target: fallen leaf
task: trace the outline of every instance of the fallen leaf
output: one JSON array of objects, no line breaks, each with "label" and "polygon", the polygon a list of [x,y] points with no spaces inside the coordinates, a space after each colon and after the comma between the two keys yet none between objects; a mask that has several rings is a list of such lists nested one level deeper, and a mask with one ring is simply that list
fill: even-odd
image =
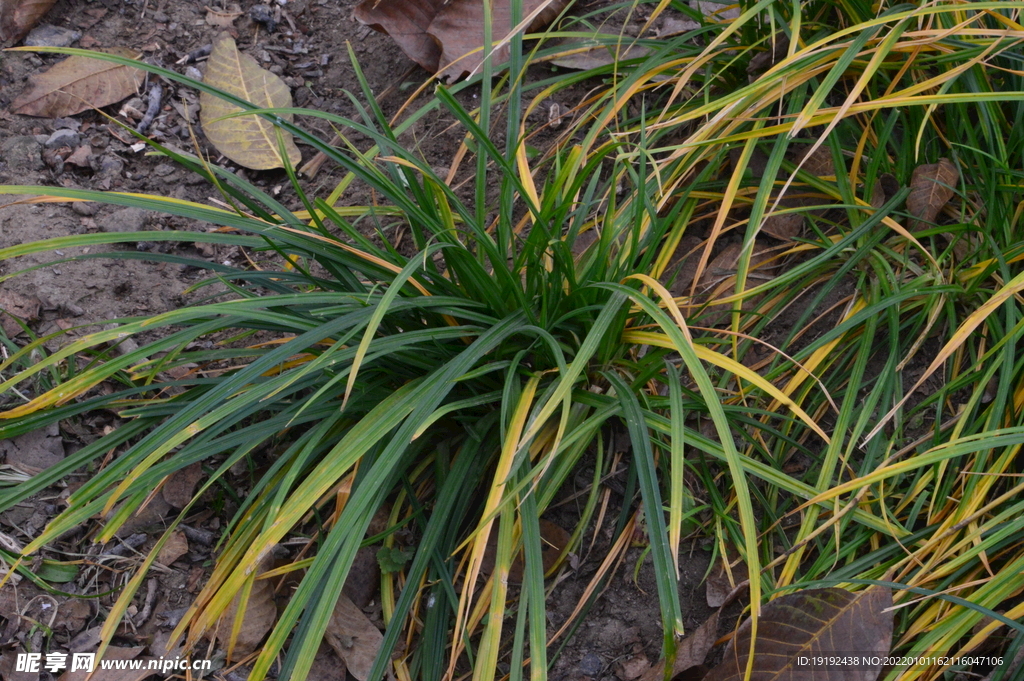
[{"label": "fallen leaf", "polygon": [[0,0],[0,42],[13,44],[25,36],[36,24],[39,20],[54,4],[56,0]]},{"label": "fallen leaf", "polygon": [[[703,662],[707,655],[714,646],[718,636],[719,617],[721,612],[720,607],[699,627],[687,637],[677,644],[670,677],[676,677],[687,671],[696,668],[702,669]],[[665,678],[664,672],[665,661],[661,660],[646,672],[640,681],[660,681]],[[748,589],[749,582],[742,582],[731,590],[722,601],[721,606],[726,607]],[[701,679],[703,674],[696,677]]]},{"label": "fallen leaf", "polygon": [[[429,34],[436,38],[442,48],[438,68],[439,77],[451,81],[476,71],[483,61],[484,23],[484,5],[478,0],[452,0],[437,13],[428,30]],[[539,31],[555,19],[568,4],[570,0],[523,0],[522,5],[522,17],[528,16],[542,5],[547,5],[526,28],[527,33]],[[504,38],[512,29],[509,3],[494,3],[492,7],[492,40],[498,41]],[[492,52],[492,63],[503,64],[509,59],[509,48],[507,44]]]},{"label": "fallen leaf", "polygon": [[589,70],[599,68],[627,60],[644,58],[651,52],[649,48],[624,42],[620,45],[616,43],[622,40],[621,36],[606,34],[598,34],[584,40],[565,40],[558,45],[558,49],[565,54],[551,60],[552,65],[562,68],[580,70]]},{"label": "fallen leaf", "polygon": [[80,167],[90,167],[89,157],[92,153],[91,145],[84,145],[77,148],[65,161],[66,164],[71,164]]},{"label": "fallen leaf", "polygon": [[189,550],[188,542],[183,531],[175,530],[168,539],[160,551],[156,561],[165,566],[169,566],[179,558],[187,554]]},{"label": "fallen leaf", "polygon": [[324,638],[344,662],[350,674],[360,681],[366,681],[383,639],[383,635],[366,616],[347,596],[341,594],[329,621]]},{"label": "fallen leaf", "polygon": [[751,60],[747,67],[748,78],[752,83],[762,73],[770,69],[776,62],[785,57],[790,45],[788,36],[783,35],[775,37],[766,47],[769,48],[755,55]]},{"label": "fallen leaf", "polygon": [[886,193],[881,180],[876,180],[872,188],[869,202],[872,207],[879,210],[884,204],[887,198]]},{"label": "fallen leaf", "polygon": [[[273,595],[272,581],[268,579],[255,579],[244,608],[240,604],[241,593],[236,595],[220,619],[215,631],[215,635],[220,645],[228,650],[228,660],[241,659],[257,649],[276,621],[277,611]],[[229,640],[237,617],[241,617],[240,628],[232,646]]]},{"label": "fallen leaf", "polygon": [[178,509],[184,508],[192,500],[195,487],[203,475],[201,462],[195,462],[190,465],[176,471],[169,476],[163,485],[162,492],[165,501],[172,507]]},{"label": "fallen leaf", "polygon": [[[97,59],[75,55],[62,61],[42,73],[29,77],[30,86],[11,104],[13,113],[25,115],[54,118],[74,115],[88,109],[103,107],[120,101],[136,93],[145,76],[143,70]],[[112,48],[104,51],[110,54],[137,59],[141,54],[128,48]]]},{"label": "fallen leaf", "polygon": [[918,166],[913,172],[910,184],[910,193],[907,199],[907,210],[916,219],[910,220],[910,230],[924,228],[933,223],[942,209],[954,195],[954,190],[959,180],[958,168],[948,158],[940,158],[937,163]]},{"label": "fallen leaf", "polygon": [[[446,4],[443,0],[362,0],[353,13],[358,21],[391,36],[407,56],[428,71],[437,72],[439,76],[450,81],[477,70],[483,60],[483,5],[477,0],[452,0]],[[571,0],[523,0],[521,16],[526,17],[539,8],[545,6],[527,27],[527,32],[535,32],[553,21]],[[492,41],[501,41],[512,29],[509,3],[495,3],[492,8]],[[493,63],[500,64],[508,60],[509,49],[506,43],[493,53]]]},{"label": "fallen leaf", "polygon": [[[705,658],[717,639],[717,634],[720,611],[716,610],[705,622],[686,638],[677,644],[675,658],[673,662],[671,677],[675,677],[689,669],[702,665]],[[664,661],[661,661],[645,672],[640,681],[661,681],[664,677]]]},{"label": "fallen leaf", "polygon": [[306,681],[339,681],[346,678],[346,667],[344,661],[339,658],[328,645],[321,643],[310,669],[306,676]]},{"label": "fallen leaf", "polygon": [[431,22],[444,4],[444,0],[404,0],[400,2],[384,0],[364,0],[355,7],[354,16],[361,23],[390,36],[405,54],[424,69],[432,73],[437,71],[441,52],[439,45],[427,32]]},{"label": "fallen leaf", "polygon": [[[811,589],[783,596],[764,606],[759,617],[752,676],[760,681],[786,681],[819,677],[826,681],[874,681],[881,670],[881,662],[890,650],[893,626],[893,613],[884,611],[892,605],[891,591],[885,587],[873,586],[856,594],[841,588]],[[722,663],[710,671],[703,681],[730,681],[744,678],[750,652],[751,624],[749,618],[740,627],[726,648]],[[860,656],[879,656],[879,665],[873,667],[859,666],[797,667],[797,657],[833,656],[855,653]]]},{"label": "fallen leaf", "polygon": [[0,657],[0,678],[3,681],[37,681],[40,676],[38,672],[34,672],[16,671],[16,659],[19,653],[13,648],[9,648]]},{"label": "fallen leaf", "polygon": [[[548,573],[554,566],[562,551],[571,539],[571,535],[565,530],[553,522],[543,519],[539,519],[539,526],[541,537],[542,549],[541,554],[544,573]],[[487,542],[481,564],[481,571],[485,576],[490,574],[494,568],[497,545],[497,538],[498,532],[495,528]],[[522,583],[524,575],[525,565],[524,555],[520,552],[514,559],[509,569],[508,579],[510,583]]]},{"label": "fallen leaf", "polygon": [[243,13],[237,4],[232,4],[223,11],[215,10],[207,6],[206,22],[211,26],[218,28],[228,28]]},{"label": "fallen leaf", "polygon": [[[259,170],[284,167],[285,163],[280,155],[277,130],[271,122],[255,114],[224,119],[223,117],[242,110],[214,95],[203,92],[200,97],[202,127],[207,137],[217,150],[233,161],[248,168]],[[292,96],[284,81],[276,75],[259,67],[255,59],[238,51],[234,40],[223,32],[214,42],[204,79],[205,83],[248,101],[261,108],[284,108],[292,106]],[[295,167],[301,160],[301,154],[288,132],[280,131],[289,163]],[[293,120],[292,114],[281,114],[280,118],[288,122]]]},{"label": "fallen leaf", "polygon": [[26,297],[11,290],[0,290],[0,326],[7,337],[12,338],[24,332],[15,317],[26,323],[36,321],[39,317],[40,303],[38,299]]},{"label": "fallen leaf", "polygon": [[642,653],[618,661],[614,666],[616,676],[623,681],[632,681],[641,677],[651,668],[651,664],[647,657]]},{"label": "fallen leaf", "polygon": [[747,580],[748,576],[747,566],[737,554],[730,552],[727,556],[729,563],[729,571],[726,570],[725,561],[720,558],[708,576],[706,583],[706,599],[709,607],[721,607],[728,597],[738,585]]}]

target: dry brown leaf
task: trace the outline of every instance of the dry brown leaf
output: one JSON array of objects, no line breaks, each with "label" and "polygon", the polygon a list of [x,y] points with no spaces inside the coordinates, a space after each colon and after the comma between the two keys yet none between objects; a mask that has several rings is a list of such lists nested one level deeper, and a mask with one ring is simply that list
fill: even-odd
[{"label": "dry brown leaf", "polygon": [[347,670],[345,664],[331,649],[327,644],[321,643],[310,669],[306,677],[306,681],[340,681],[346,679]]},{"label": "dry brown leaf", "polygon": [[879,210],[884,204],[886,200],[886,193],[881,180],[876,180],[872,188],[869,202],[872,207]]},{"label": "dry brown leaf", "polygon": [[229,28],[237,18],[243,14],[240,8],[237,4],[232,4],[223,11],[215,10],[207,6],[206,21],[208,25],[218,28]]},{"label": "dry brown leaf", "polygon": [[175,530],[168,539],[160,551],[156,561],[165,566],[169,566],[179,558],[187,554],[189,550],[188,542],[183,531]]},{"label": "dry brown leaf", "polygon": [[347,596],[341,594],[330,619],[325,634],[325,639],[338,655],[345,663],[350,674],[360,681],[366,681],[383,640],[383,635],[366,616]]},{"label": "dry brown leaf", "polygon": [[195,487],[203,474],[201,462],[196,462],[171,474],[163,485],[162,492],[164,498],[171,507],[178,509],[184,508],[192,500]]},{"label": "dry brown leaf", "polygon": [[[220,619],[215,631],[215,635],[220,645],[228,650],[228,660],[236,660],[242,658],[256,650],[276,621],[277,611],[273,595],[272,579],[255,579],[244,609],[240,607],[240,592],[232,601]],[[232,648],[229,642],[235,621],[241,615],[241,625]]]},{"label": "dry brown leaf", "polygon": [[[452,0],[446,4],[443,0],[364,0],[355,8],[355,17],[362,23],[391,36],[407,56],[428,71],[435,72],[443,79],[454,80],[477,69],[483,61],[483,7],[479,0]],[[547,25],[566,7],[571,0],[523,0],[522,16],[526,17],[543,5],[547,5],[527,28],[527,32],[537,31]],[[495,3],[492,9],[492,41],[501,41],[512,29],[509,4]],[[508,60],[509,51],[507,43],[494,52],[493,61],[496,65]]]},{"label": "dry brown leaf", "polygon": [[[12,111],[18,114],[54,118],[70,116],[92,108],[100,108],[120,101],[136,93],[143,81],[145,75],[142,70],[97,59],[75,55],[62,61],[42,73],[29,77],[30,86],[11,104]],[[128,48],[112,48],[103,51],[121,57],[138,58],[141,54]]]},{"label": "dry brown leaf", "polygon": [[[477,0],[452,0],[437,13],[428,30],[429,34],[436,38],[442,49],[438,67],[438,77],[451,81],[473,72],[482,64],[483,58],[482,46],[484,37],[483,4]],[[528,16],[542,5],[547,5],[527,27],[526,33],[538,31],[555,19],[568,4],[570,0],[523,0],[522,5],[522,17]],[[511,31],[510,5],[495,3],[492,8],[492,40],[499,41]],[[500,65],[508,60],[509,50],[507,43],[492,54],[492,62]]]},{"label": "dry brown leaf", "polygon": [[[571,535],[565,530],[553,522],[540,518],[539,524],[542,546],[541,556],[544,573],[548,573],[555,565],[562,551],[571,539]],[[481,565],[481,571],[485,576],[490,574],[494,568],[497,545],[498,531],[495,527],[487,543]],[[508,579],[509,583],[522,583],[524,575],[525,563],[523,554],[519,553],[514,559],[509,569]]]},{"label": "dry brown leaf", "polygon": [[27,323],[37,320],[39,315],[40,303],[38,299],[26,297],[11,290],[0,290],[0,326],[7,337],[12,338],[22,333],[22,328],[15,319],[16,317]]},{"label": "dry brown leaf", "polygon": [[578,70],[589,70],[606,66],[625,60],[645,58],[651,52],[649,48],[624,42],[619,48],[614,47],[614,43],[622,38],[617,35],[594,35],[594,39],[613,42],[613,47],[602,45],[589,47],[590,41],[564,40],[558,46],[565,54],[552,60],[552,64],[562,68]]},{"label": "dry brown leaf", "polygon": [[933,223],[942,209],[954,195],[954,190],[959,180],[958,168],[948,158],[940,158],[938,163],[918,166],[913,172],[910,184],[910,193],[907,199],[907,209],[916,220],[910,220],[910,230],[916,230]]},{"label": "dry brown leaf", "polygon": [[[890,651],[893,625],[893,611],[885,612],[892,604],[891,591],[886,587],[873,586],[856,594],[840,588],[812,589],[783,596],[764,606],[758,624],[752,678],[768,681],[794,681],[811,678],[827,681],[874,681],[881,670],[881,662]],[[748,618],[727,645],[722,663],[705,677],[705,681],[737,681],[744,678],[750,653],[751,624]],[[796,666],[796,657],[826,657],[854,653],[862,656],[877,657],[879,664],[873,667],[859,666]]]},{"label": "dry brown leaf", "polygon": [[[705,658],[717,639],[717,634],[720,611],[716,610],[705,622],[686,638],[677,644],[671,677],[675,677],[689,669],[702,665]],[[664,659],[650,668],[639,681],[659,681],[664,678]]]},{"label": "dry brown leaf", "polygon": [[0,0],[0,43],[5,45],[15,43],[25,36],[54,4],[56,0]]},{"label": "dry brown leaf", "polygon": [[746,565],[737,554],[730,552],[728,556],[729,562],[729,572],[725,567],[724,561],[720,558],[708,576],[706,583],[706,599],[709,607],[719,607],[723,605],[736,586],[749,578]]},{"label": "dry brown leaf", "polygon": [[399,2],[386,0],[364,0],[355,7],[354,16],[358,21],[390,36],[405,54],[424,69],[432,73],[437,71],[441,50],[438,44],[427,32],[431,22],[444,4],[444,0],[403,0]]},{"label": "dry brown leaf", "polygon": [[[284,167],[284,160],[280,155],[277,128],[269,121],[256,115],[221,118],[242,109],[204,91],[200,97],[202,127],[207,137],[217,150],[233,161],[248,168],[259,170]],[[284,108],[292,106],[292,97],[289,89],[282,79],[270,72],[261,68],[253,58],[239,52],[231,36],[223,32],[214,42],[204,79],[205,83],[248,101],[259,108]],[[295,167],[301,160],[301,154],[289,133],[281,131],[288,162]],[[283,114],[279,117],[288,122],[293,120],[292,114]]]},{"label": "dry brown leaf", "polygon": [[642,652],[617,661],[614,666],[616,676],[623,681],[632,681],[641,677],[652,668],[650,661]]}]

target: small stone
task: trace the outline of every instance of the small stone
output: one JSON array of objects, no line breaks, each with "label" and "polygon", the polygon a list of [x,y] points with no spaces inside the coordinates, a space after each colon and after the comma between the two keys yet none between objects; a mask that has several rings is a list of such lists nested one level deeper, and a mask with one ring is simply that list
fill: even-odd
[{"label": "small stone", "polygon": [[160,177],[165,177],[171,174],[175,171],[175,167],[173,165],[166,163],[161,163],[154,169],[153,173]]},{"label": "small stone", "polygon": [[41,155],[41,146],[38,140],[33,136],[15,136],[7,139],[0,143],[0,156],[6,163],[10,171],[15,174],[21,172],[42,170],[43,166]]},{"label": "small stone", "polygon": [[44,24],[38,26],[30,32],[24,41],[24,45],[34,47],[67,47],[71,45],[82,37],[82,33],[74,30],[59,27],[48,24]]},{"label": "small stone", "polygon": [[599,676],[604,666],[600,657],[593,653],[586,653],[581,660],[579,664],[579,672],[584,675],[595,678]]},{"label": "small stone", "polygon": [[100,230],[107,232],[118,232],[122,233],[143,231],[147,216],[144,210],[137,208],[123,208],[112,213],[100,223]]},{"label": "small stone", "polygon": [[169,22],[169,17],[164,11],[158,11],[153,14],[153,19],[156,23],[160,23],[164,24]]},{"label": "small stone", "polygon": [[55,119],[50,123],[53,130],[66,129],[77,131],[79,131],[81,127],[81,122],[73,118],[64,117]]},{"label": "small stone", "polygon": [[94,202],[75,201],[71,205],[72,210],[76,213],[83,216],[94,216],[99,210],[99,205]]},{"label": "small stone", "polygon": [[81,142],[81,136],[76,131],[69,129],[59,129],[52,133],[47,140],[44,146],[48,148],[70,147],[73,148],[79,146]]}]

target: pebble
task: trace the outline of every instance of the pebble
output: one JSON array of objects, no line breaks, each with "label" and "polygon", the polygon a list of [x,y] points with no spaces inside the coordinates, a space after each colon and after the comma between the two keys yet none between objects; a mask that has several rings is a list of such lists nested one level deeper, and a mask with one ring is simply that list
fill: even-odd
[{"label": "pebble", "polygon": [[153,20],[157,23],[169,23],[169,17],[164,11],[158,11],[153,14]]},{"label": "pebble", "polygon": [[602,660],[595,653],[586,653],[581,660],[579,664],[579,672],[584,675],[595,678],[599,676],[604,666]]},{"label": "pebble", "polygon": [[71,203],[71,208],[76,213],[83,216],[94,216],[99,210],[99,205],[94,202],[79,202]]},{"label": "pebble", "polygon": [[171,164],[167,163],[161,163],[154,169],[153,173],[160,177],[165,177],[171,174],[175,171],[175,167]]},{"label": "pebble", "polygon": [[80,134],[70,129],[59,129],[52,133],[48,138],[44,146],[48,148],[69,147],[75,147],[79,146],[81,142],[81,138]]},{"label": "pebble", "polygon": [[99,224],[101,230],[107,232],[134,232],[143,231],[147,215],[145,210],[130,207],[120,209],[112,213]]},{"label": "pebble", "polygon": [[40,152],[40,142],[33,136],[15,136],[7,139],[0,143],[0,156],[6,163],[11,172],[37,171],[43,169],[43,164]]},{"label": "pebble", "polygon": [[30,32],[24,41],[24,45],[34,47],[67,47],[71,45],[82,37],[82,33],[74,30],[59,27],[48,24],[44,24],[38,26]]}]

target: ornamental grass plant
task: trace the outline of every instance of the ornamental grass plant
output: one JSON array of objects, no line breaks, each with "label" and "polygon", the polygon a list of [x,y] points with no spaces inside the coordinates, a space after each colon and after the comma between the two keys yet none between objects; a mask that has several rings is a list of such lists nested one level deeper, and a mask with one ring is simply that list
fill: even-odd
[{"label": "ornamental grass plant", "polygon": [[[193,505],[239,462],[271,449],[275,454],[226,526],[212,574],[176,631],[192,644],[216,625],[239,593],[246,599],[276,544],[308,536],[309,552],[273,572],[298,576],[297,585],[249,676],[261,680],[279,657],[281,679],[305,678],[371,520],[383,511],[391,529],[373,540],[393,547],[398,526],[415,533],[415,552],[402,568],[381,577],[385,638],[370,676],[379,680],[393,657],[398,678],[495,680],[498,661],[508,662],[510,679],[544,678],[557,645],[549,627],[540,520],[586,457],[597,481],[611,470],[610,430],[628,432],[628,478],[637,498],[626,499],[611,551],[623,551],[637,532],[645,535],[656,578],[666,657],[684,634],[677,563],[687,537],[713,537],[717,553],[740,554],[750,574],[750,613],[777,595],[821,585],[890,584],[897,606],[894,653],[966,654],[994,641],[1010,660],[1023,642],[1024,500],[1019,454],[1024,438],[1024,358],[1019,357],[1024,248],[1024,60],[1020,2],[941,2],[879,6],[857,1],[743,4],[740,17],[660,40],[609,35],[592,16],[565,17],[544,36],[511,36],[511,61],[452,87],[438,85],[428,103],[389,121],[364,87],[357,120],[305,110],[374,143],[333,148],[298,126],[169,70],[141,64],[147,71],[219,96],[271,121],[346,169],[350,175],[329,197],[311,197],[288,169],[304,211],[293,211],[238,175],[154,144],[153,148],[217,185],[230,209],[155,196],[42,187],[0,186],[0,193],[131,206],[216,224],[216,232],[78,235],[4,249],[0,258],[78,246],[161,240],[206,241],[279,256],[276,271],[200,263],[226,294],[62,342],[59,334],[8,347],[0,392],[19,390],[0,414],[0,437],[11,437],[101,409],[117,411],[122,426],[30,480],[0,490],[0,509],[7,509],[87,465],[95,472],[22,555],[0,554],[33,580],[30,557],[79,524],[97,523],[96,541],[107,541],[170,475],[199,461],[207,472]],[[469,191],[456,191],[398,137],[417,120],[443,109],[466,131],[456,160],[470,177]],[[529,114],[552,95],[580,83],[593,84],[557,141],[534,155]],[[535,74],[566,50],[564,40],[582,40],[628,57],[580,73]],[[948,200],[927,218],[912,209],[924,170],[942,159],[956,170]],[[115,600],[102,633],[108,642],[158,553],[192,506],[183,509]],[[590,537],[599,486],[594,485],[563,559]],[[886,669],[888,679],[940,678],[948,669],[933,665]],[[353,180],[374,190],[373,206],[339,203]],[[416,254],[403,256],[386,237],[395,224],[408,230]],[[694,15],[686,5],[647,3],[651,25],[667,8]],[[154,330],[137,349],[117,355],[112,345]],[[521,553],[522,587],[510,588],[507,575]],[[467,109],[457,94],[479,92],[479,108]],[[482,568],[490,542],[494,568]]]}]

